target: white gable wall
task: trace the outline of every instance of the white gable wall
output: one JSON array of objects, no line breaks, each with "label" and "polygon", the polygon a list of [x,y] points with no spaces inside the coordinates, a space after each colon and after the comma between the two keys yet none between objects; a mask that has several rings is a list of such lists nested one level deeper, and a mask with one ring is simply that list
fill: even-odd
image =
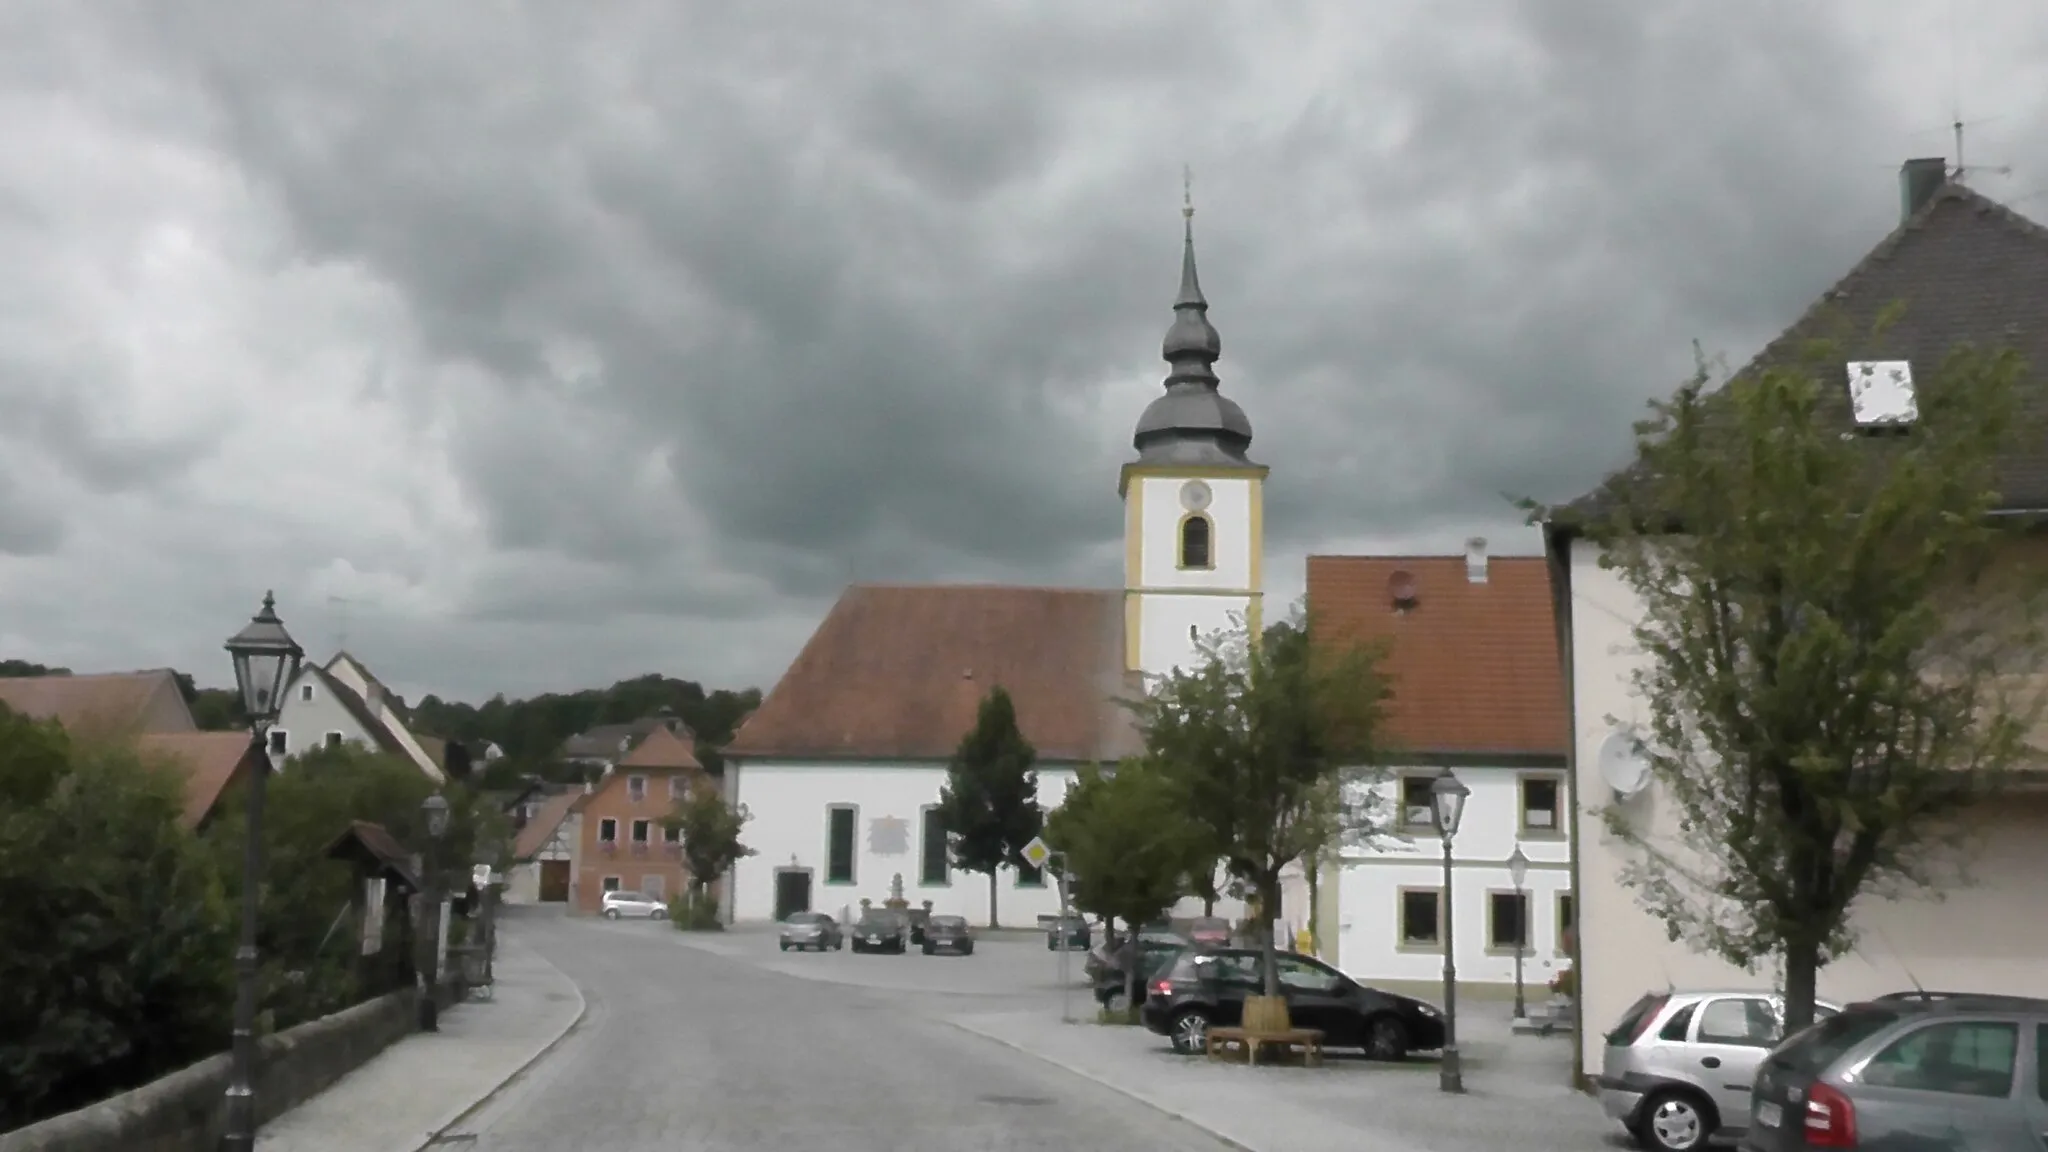
[{"label": "white gable wall", "polygon": [[[1570,545],[1571,615],[1570,664],[1579,837],[1578,864],[1582,1056],[1589,1067],[1599,1067],[1601,1037],[1642,992],[1663,987],[1772,987],[1776,972],[1747,973],[1669,940],[1663,923],[1642,909],[1620,876],[1634,851],[1606,830],[1598,813],[1616,800],[1599,774],[1598,753],[1614,722],[1640,721],[1646,716],[1628,681],[1639,660],[1631,630],[1641,615],[1640,601],[1616,574],[1599,568],[1597,547],[1581,539]],[[1923,893],[1897,901],[1868,897],[1859,902],[1854,920],[1864,936],[1856,952],[1821,971],[1820,995],[1841,1002],[1909,989],[1915,979],[1930,989],[2048,995],[2048,884],[2048,796],[2012,796],[1980,818],[1970,884],[1938,900]],[[1675,818],[1653,785],[1623,804],[1631,818],[1661,832],[1663,852],[1684,852],[1670,831]]]},{"label": "white gable wall", "polygon": [[[762,760],[727,765],[733,801],[746,807],[750,815],[742,841],[756,852],[736,865],[730,898],[731,917],[738,923],[773,919],[776,871],[794,865],[812,870],[812,909],[836,915],[846,908],[857,913],[862,896],[879,906],[889,897],[892,877],[902,875],[903,895],[915,909],[929,898],[935,914],[959,914],[978,926],[988,923],[988,880],[984,875],[953,870],[947,885],[920,884],[922,810],[937,803],[947,775],[943,764],[907,762],[798,762]],[[1019,887],[1014,868],[998,874],[998,915],[1003,926],[1035,926],[1037,916],[1058,913],[1057,887]],[[853,883],[827,884],[828,808],[841,804],[856,805]],[[1062,801],[1077,775],[1071,766],[1042,766],[1038,769],[1039,801],[1048,813]],[[905,820],[909,830],[902,855],[875,854],[870,833],[877,818]]]}]

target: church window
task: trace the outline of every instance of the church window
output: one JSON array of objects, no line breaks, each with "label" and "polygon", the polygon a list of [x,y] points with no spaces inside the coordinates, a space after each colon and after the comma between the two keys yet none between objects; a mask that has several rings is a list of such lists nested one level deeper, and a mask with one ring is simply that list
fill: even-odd
[{"label": "church window", "polygon": [[1212,523],[1205,514],[1188,514],[1181,522],[1179,533],[1179,567],[1183,569],[1208,569],[1213,567],[1212,544]]},{"label": "church window", "polygon": [[853,805],[831,805],[828,809],[828,832],[826,884],[850,884],[855,882],[855,837],[857,810]]},{"label": "church window", "polygon": [[921,813],[921,855],[920,884],[927,886],[942,886],[950,883],[950,867],[948,835],[937,806],[926,806]]}]

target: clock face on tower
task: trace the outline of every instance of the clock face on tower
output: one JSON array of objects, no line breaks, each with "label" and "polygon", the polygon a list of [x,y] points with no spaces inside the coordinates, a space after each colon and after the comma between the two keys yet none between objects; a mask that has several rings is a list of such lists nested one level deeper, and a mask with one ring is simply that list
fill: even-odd
[{"label": "clock face on tower", "polygon": [[1180,501],[1185,510],[1198,513],[1206,510],[1211,501],[1212,493],[1208,485],[1200,479],[1188,481],[1180,490]]}]

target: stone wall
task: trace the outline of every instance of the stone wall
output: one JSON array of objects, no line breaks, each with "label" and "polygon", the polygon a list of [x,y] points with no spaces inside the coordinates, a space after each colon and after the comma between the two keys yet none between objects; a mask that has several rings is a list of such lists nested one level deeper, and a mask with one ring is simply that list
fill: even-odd
[{"label": "stone wall", "polygon": [[[107,1100],[0,1135],[0,1152],[215,1152],[221,1133],[232,1059],[225,1052]],[[260,1124],[268,1121],[320,1092],[416,1028],[415,992],[403,990],[261,1039],[256,1090]],[[460,988],[443,988],[443,1004],[460,998]]]}]

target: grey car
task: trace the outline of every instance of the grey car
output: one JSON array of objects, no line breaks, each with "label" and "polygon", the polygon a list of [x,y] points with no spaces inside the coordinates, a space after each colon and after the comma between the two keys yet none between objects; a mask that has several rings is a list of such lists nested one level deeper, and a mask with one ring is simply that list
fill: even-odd
[{"label": "grey car", "polygon": [[[1739,1136],[1751,1113],[1750,1096],[1758,1067],[1782,1037],[1783,1003],[1779,995],[1751,990],[1671,991],[1643,995],[1606,1036],[1601,1073],[1595,1077],[1603,1109],[1647,1147],[1665,1152],[1692,1152],[1716,1135]],[[1831,1017],[1839,1011],[1837,1004],[1817,1003],[1817,1017]]]},{"label": "grey car", "polygon": [[853,952],[888,952],[900,954],[907,952],[910,932],[908,916],[896,910],[871,910],[864,913],[853,926],[850,934]]},{"label": "grey car", "polygon": [[1926,998],[1908,994],[1856,1005],[1793,1036],[1767,1058],[1758,1074],[1744,1147],[1755,1152],[1777,1152],[1815,1147],[1913,1150],[1917,1152],[2041,1152],[2048,1147],[2048,1000],[1948,994]]},{"label": "grey car", "polygon": [[838,950],[844,948],[844,937],[840,925],[831,917],[823,913],[806,911],[791,914],[782,922],[779,938],[779,950]]}]

